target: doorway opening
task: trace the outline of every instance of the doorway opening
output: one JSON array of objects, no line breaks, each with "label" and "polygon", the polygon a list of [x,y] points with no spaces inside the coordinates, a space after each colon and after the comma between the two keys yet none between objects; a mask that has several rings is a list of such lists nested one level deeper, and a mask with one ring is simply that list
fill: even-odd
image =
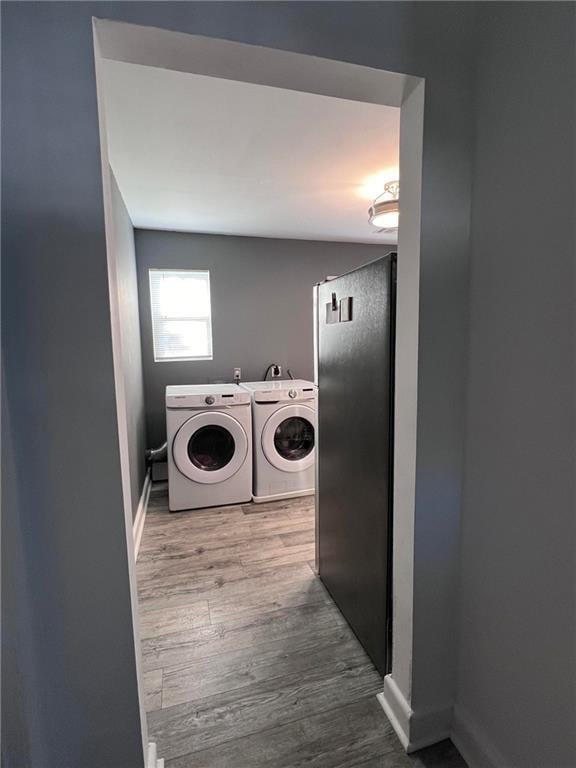
[{"label": "doorway opening", "polygon": [[[409,637],[410,574],[402,574],[413,516],[414,430],[418,306],[419,214],[423,84],[419,79],[284,52],[100,21],[95,32],[117,396],[128,532],[135,514],[137,563],[131,568],[137,660],[141,663],[141,697],[144,741],[147,723],[162,756],[177,761],[202,751],[209,765],[232,765],[238,747],[252,754],[289,739],[309,721],[311,750],[317,734],[328,727],[351,743],[343,722],[364,723],[366,738],[383,739],[387,726],[372,710],[383,681],[351,629],[353,610],[336,605],[316,575],[319,563],[317,504],[305,473],[315,469],[323,443],[317,420],[314,339],[320,361],[326,306],[338,300],[338,325],[357,317],[359,294],[336,295],[327,279],[396,252],[396,234],[369,227],[365,211],[387,181],[402,174],[402,216],[399,243],[396,350],[397,354],[394,441],[401,482],[394,485],[394,574],[393,609],[402,613],[399,631]],[[146,482],[140,505],[134,476],[131,384],[139,355],[143,374],[142,391],[148,448],[166,443],[168,486]],[[135,229],[132,272],[118,259],[122,234],[117,210],[123,211]],[[401,672],[411,647],[394,633],[392,666]],[[137,284],[137,328],[126,321],[125,310],[133,301],[126,286]],[[169,312],[151,288],[157,271],[167,272],[159,290],[173,298]],[[194,297],[195,312],[178,312],[178,296]],[[187,503],[188,483],[198,480],[200,503]],[[240,466],[251,479],[250,499],[239,487]],[[198,274],[209,273],[207,301]],[[318,283],[315,318],[313,312],[313,286]],[[258,473],[258,462],[277,471]],[[384,158],[389,137],[394,157]],[[358,498],[362,504],[362,483],[356,478]]]}]

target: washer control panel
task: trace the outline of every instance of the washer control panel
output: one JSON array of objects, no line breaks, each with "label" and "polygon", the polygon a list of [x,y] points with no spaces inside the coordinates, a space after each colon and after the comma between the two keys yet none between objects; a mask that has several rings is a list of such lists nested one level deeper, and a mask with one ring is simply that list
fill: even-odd
[{"label": "washer control panel", "polygon": [[171,408],[196,408],[200,409],[208,407],[225,407],[250,404],[250,393],[235,384],[223,384],[221,385],[206,385],[170,386],[166,388],[166,407]]},{"label": "washer control panel", "polygon": [[317,399],[317,386],[313,383],[305,380],[291,379],[293,380],[250,382],[240,385],[253,393],[253,399],[255,403],[301,402],[313,400]]}]

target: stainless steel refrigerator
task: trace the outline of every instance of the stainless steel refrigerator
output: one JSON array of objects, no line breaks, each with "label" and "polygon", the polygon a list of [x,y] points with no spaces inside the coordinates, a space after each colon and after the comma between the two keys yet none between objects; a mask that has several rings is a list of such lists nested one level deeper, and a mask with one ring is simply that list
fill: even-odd
[{"label": "stainless steel refrigerator", "polygon": [[317,569],[321,579],[382,676],[389,671],[391,634],[391,546],[393,439],[394,358],[396,256],[391,254],[348,273],[320,284],[315,289],[315,349],[317,382],[319,386],[318,408],[317,479]]}]

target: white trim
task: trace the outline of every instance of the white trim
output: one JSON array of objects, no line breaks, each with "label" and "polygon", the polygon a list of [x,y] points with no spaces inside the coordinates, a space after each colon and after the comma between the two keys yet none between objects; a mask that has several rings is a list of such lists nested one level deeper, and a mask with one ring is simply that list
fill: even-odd
[{"label": "white trim", "polygon": [[400,174],[402,181],[402,213],[400,217],[398,239],[395,362],[393,500],[392,549],[392,673],[401,690],[406,692],[412,706],[413,675],[414,605],[414,556],[416,517],[416,448],[417,444],[420,260],[420,214],[423,153],[424,81],[420,82],[408,91],[402,104],[400,134]]},{"label": "white trim", "polygon": [[207,36],[197,35],[154,27],[102,19],[94,19],[100,38],[100,55],[106,59],[246,83],[251,83],[367,103],[400,107],[413,87],[423,80],[418,77],[338,60]]},{"label": "white trim", "polygon": [[377,694],[377,698],[405,750],[408,751],[409,745],[409,724],[413,712],[390,674],[384,677],[384,690]]},{"label": "white trim", "polygon": [[98,122],[100,149],[107,267],[108,275],[114,381],[118,429],[119,453],[128,566],[134,648],[142,746],[142,759],[146,759],[148,739],[148,731],[146,711],[144,705],[144,693],[136,576],[133,533],[133,507],[130,477],[127,401],[122,365],[122,333],[120,317],[120,305],[118,281],[118,268],[114,230],[114,214],[112,202],[112,185],[107,136],[105,102],[103,91],[102,60],[102,53],[98,31],[98,23],[93,16],[92,21]]},{"label": "white trim", "polygon": [[453,712],[451,706],[419,712],[414,712],[391,675],[387,675],[384,679],[384,689],[381,693],[377,694],[377,698],[406,752],[410,753],[431,745],[450,737]]},{"label": "white trim", "polygon": [[467,711],[457,704],[454,713],[451,738],[455,745],[470,768],[502,768],[510,764],[481,730]]},{"label": "white trim", "polygon": [[146,768],[164,768],[164,758],[157,758],[157,747],[155,742],[149,742],[148,744]]},{"label": "white trim", "polygon": [[138,555],[145,521],[151,486],[151,478],[150,471],[147,470],[137,510],[133,523],[134,555],[136,562]]},{"label": "white trim", "polygon": [[263,503],[271,501],[293,498],[302,496],[315,495],[315,490],[313,487],[312,489],[300,490],[266,496],[252,496],[252,501],[255,503]]}]

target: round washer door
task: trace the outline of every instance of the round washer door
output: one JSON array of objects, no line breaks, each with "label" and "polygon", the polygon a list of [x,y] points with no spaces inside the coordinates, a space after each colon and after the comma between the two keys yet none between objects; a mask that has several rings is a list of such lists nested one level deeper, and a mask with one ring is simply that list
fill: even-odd
[{"label": "round washer door", "polygon": [[174,439],[172,449],[175,463],[180,472],[191,480],[201,483],[217,483],[225,481],[234,475],[244,463],[248,450],[248,439],[244,429],[238,421],[228,414],[219,412],[204,412],[191,417],[179,429]]},{"label": "round washer door", "polygon": [[304,470],[313,465],[315,457],[315,429],[316,415],[314,410],[307,406],[294,404],[283,407],[271,415],[265,424],[262,433],[262,448],[266,457],[271,464],[278,469],[289,472],[296,472]]}]

